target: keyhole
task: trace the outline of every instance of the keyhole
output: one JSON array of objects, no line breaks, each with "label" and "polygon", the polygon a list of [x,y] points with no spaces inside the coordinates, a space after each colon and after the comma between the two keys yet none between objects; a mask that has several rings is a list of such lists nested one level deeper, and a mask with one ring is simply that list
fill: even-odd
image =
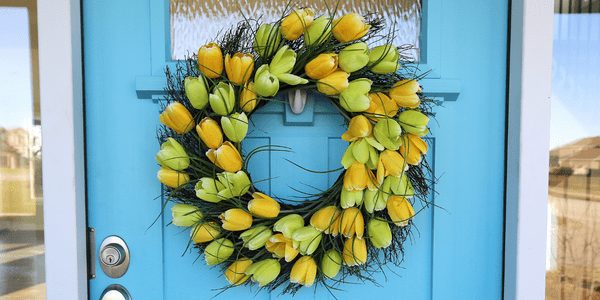
[{"label": "keyhole", "polygon": [[109,264],[113,264],[114,258],[112,255],[110,255],[107,257]]}]

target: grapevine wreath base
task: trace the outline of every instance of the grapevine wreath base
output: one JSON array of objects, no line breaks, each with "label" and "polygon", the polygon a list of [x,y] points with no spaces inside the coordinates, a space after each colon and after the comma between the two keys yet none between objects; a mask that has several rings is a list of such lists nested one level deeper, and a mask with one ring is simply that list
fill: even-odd
[{"label": "grapevine wreath base", "polygon": [[[296,9],[286,8],[281,19],[269,24],[247,18],[189,58],[178,63],[175,70],[167,70],[166,100],[160,118],[162,126],[158,132],[161,148],[156,157],[159,164],[158,178],[165,186],[166,199],[175,203],[172,209],[173,225],[191,227],[190,244],[203,254],[207,265],[222,265],[228,285],[224,289],[243,284],[256,284],[271,291],[281,286],[283,293],[294,293],[304,286],[320,284],[330,289],[348,281],[350,276],[366,281],[387,262],[398,265],[402,262],[405,242],[410,235],[416,202],[423,208],[429,207],[428,198],[432,185],[431,171],[426,161],[428,126],[434,101],[423,96],[416,67],[402,54],[412,46],[397,47],[389,44],[394,31],[382,35],[384,20],[373,15],[363,16],[352,13],[336,17],[334,10],[317,17],[310,8]],[[261,192],[252,183],[266,178],[253,178],[247,171],[248,162],[255,154],[265,151],[294,151],[283,146],[262,146],[245,153],[241,149],[253,111],[269,101],[282,101],[276,95],[297,89],[314,90],[326,96],[348,121],[348,128],[341,138],[349,143],[341,161],[343,172],[331,187],[298,203],[283,202]]]}]

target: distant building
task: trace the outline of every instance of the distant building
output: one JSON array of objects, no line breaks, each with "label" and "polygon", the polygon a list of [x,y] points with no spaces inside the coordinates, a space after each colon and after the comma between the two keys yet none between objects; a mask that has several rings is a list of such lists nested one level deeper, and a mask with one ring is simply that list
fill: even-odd
[{"label": "distant building", "polygon": [[575,173],[586,174],[590,171],[600,170],[600,136],[592,137],[584,138],[563,146],[554,149],[550,151],[550,168],[563,167],[572,169]]}]

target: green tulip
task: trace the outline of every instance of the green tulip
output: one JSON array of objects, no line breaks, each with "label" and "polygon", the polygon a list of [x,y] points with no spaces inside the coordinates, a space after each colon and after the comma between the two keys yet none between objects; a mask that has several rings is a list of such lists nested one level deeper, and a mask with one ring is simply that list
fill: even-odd
[{"label": "green tulip", "polygon": [[370,68],[373,73],[382,74],[387,74],[396,72],[400,68],[399,59],[399,53],[396,47],[390,44],[386,44],[374,48],[370,50],[369,56],[369,60]]},{"label": "green tulip", "polygon": [[420,137],[427,135],[429,133],[429,129],[427,127],[429,119],[426,115],[419,111],[415,110],[406,110],[401,113],[398,117],[399,122],[402,127],[406,132],[411,133]]},{"label": "green tulip", "polygon": [[369,61],[369,53],[367,44],[363,42],[359,42],[348,46],[344,48],[340,51],[338,56],[339,58],[339,67],[346,72],[351,73],[357,71],[361,69],[367,65]]},{"label": "green tulip", "polygon": [[346,208],[352,207],[356,205],[360,205],[362,203],[363,197],[363,191],[361,190],[355,191],[351,191],[347,190],[344,188],[342,188],[340,199],[340,206],[345,209]]},{"label": "green tulip", "polygon": [[331,36],[331,27],[332,23],[331,19],[325,16],[321,16],[313,21],[311,25],[305,30],[304,36],[304,40],[305,44],[310,46],[314,45],[318,45],[328,40]]},{"label": "green tulip", "polygon": [[387,200],[389,196],[388,192],[383,188],[385,187],[380,187],[380,189],[369,190],[369,189],[365,190],[363,200],[364,207],[367,212],[372,213],[375,211],[380,211],[386,208]]},{"label": "green tulip", "polygon": [[218,195],[224,198],[230,199],[228,198],[238,197],[247,193],[251,185],[250,179],[247,174],[243,171],[239,171],[235,173],[229,172],[225,172],[217,174],[218,181],[225,187],[219,191]]},{"label": "green tulip", "polygon": [[296,249],[303,255],[310,255],[314,253],[318,247],[321,241],[322,237],[322,233],[314,227],[309,225],[295,230],[292,235],[293,244]]},{"label": "green tulip", "polygon": [[271,97],[277,94],[279,87],[279,81],[278,77],[271,73],[268,65],[264,64],[258,68],[255,74],[254,88],[254,92],[259,95],[265,97]]},{"label": "green tulip", "polygon": [[342,264],[342,257],[339,252],[333,249],[329,249],[331,250],[326,251],[322,258],[321,263],[321,271],[326,277],[330,278],[334,278],[339,272],[341,268]]},{"label": "green tulip", "polygon": [[209,95],[209,102],[211,107],[214,112],[220,115],[225,116],[231,113],[234,107],[235,103],[235,93],[234,89],[232,85],[224,82],[219,82],[215,87],[212,94]]},{"label": "green tulip", "polygon": [[220,196],[220,191],[226,188],[222,183],[212,178],[208,177],[203,177],[197,182],[195,186],[196,196],[201,199],[205,201],[215,203],[219,202],[227,198]]},{"label": "green tulip", "polygon": [[184,81],[184,87],[185,93],[190,102],[194,108],[198,109],[202,109],[208,104],[209,98],[209,94],[207,88],[207,83],[203,75],[200,74],[199,77],[186,77]]},{"label": "green tulip", "polygon": [[371,219],[368,224],[368,236],[371,243],[375,248],[386,248],[391,245],[392,239],[392,233],[389,224],[385,221],[377,219]]},{"label": "green tulip", "polygon": [[279,49],[273,58],[269,66],[270,73],[277,77],[280,81],[290,85],[307,84],[308,80],[295,75],[291,74],[296,61],[296,53],[286,45]]},{"label": "green tulip", "polygon": [[350,82],[347,88],[341,92],[339,98],[340,104],[346,111],[351,112],[361,112],[367,110],[369,107],[371,102],[368,94],[371,89],[372,81],[368,79],[364,78],[360,78],[354,80]]},{"label": "green tulip", "polygon": [[261,261],[256,262],[251,265],[245,270],[245,274],[252,277],[252,281],[257,282],[261,288],[276,279],[279,274],[281,270],[281,266],[277,259],[266,259]]},{"label": "green tulip", "polygon": [[304,221],[303,217],[297,214],[291,214],[283,217],[276,222],[273,226],[273,230],[277,232],[281,232],[286,238],[292,238],[292,235],[295,230],[304,227]]},{"label": "green tulip", "polygon": [[341,162],[345,169],[349,168],[354,162],[366,163],[369,168],[372,169],[376,168],[379,158],[379,154],[377,149],[382,148],[374,139],[370,138],[362,138],[358,140],[351,143],[343,154]]},{"label": "green tulip", "polygon": [[414,188],[407,175],[404,173],[400,176],[387,176],[384,181],[384,186],[389,186],[391,192],[395,195],[402,196],[406,198],[410,198],[414,196]]},{"label": "green tulip", "polygon": [[180,171],[184,170],[188,168],[190,164],[190,159],[182,145],[178,143],[175,139],[169,137],[166,142],[162,144],[159,152],[157,153],[156,158],[157,161],[161,166],[169,168],[173,170]]},{"label": "green tulip", "polygon": [[197,224],[203,217],[201,212],[197,207],[193,205],[177,203],[171,208],[172,216],[172,222],[175,226],[188,227]]},{"label": "green tulip", "polygon": [[402,144],[402,140],[401,136],[402,130],[401,126],[395,120],[391,119],[384,118],[380,119],[374,127],[374,135],[377,141],[387,149],[394,150],[398,150]]},{"label": "green tulip", "polygon": [[230,141],[238,143],[242,141],[246,136],[248,129],[248,116],[243,112],[241,113],[234,113],[227,117],[225,116],[221,117],[221,126],[225,134]]},{"label": "green tulip", "polygon": [[234,246],[232,241],[228,239],[224,238],[220,238],[213,241],[206,247],[204,251],[205,257],[206,262],[208,266],[215,265],[221,263],[225,261],[233,254],[234,250]]},{"label": "green tulip", "polygon": [[254,50],[262,57],[269,57],[278,49],[281,42],[281,35],[279,26],[275,24],[261,24],[256,33],[254,44]]},{"label": "green tulip", "polygon": [[244,246],[251,250],[256,250],[264,246],[269,239],[273,233],[267,226],[258,226],[249,229],[243,232],[240,236],[244,243]]}]

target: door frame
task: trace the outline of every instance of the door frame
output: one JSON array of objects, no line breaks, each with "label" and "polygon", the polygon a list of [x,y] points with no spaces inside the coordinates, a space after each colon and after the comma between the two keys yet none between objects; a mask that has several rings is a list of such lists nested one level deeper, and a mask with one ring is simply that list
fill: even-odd
[{"label": "door frame", "polygon": [[[40,87],[44,160],[43,174],[46,281],[48,299],[88,299],[87,239],[85,181],[85,154],[81,11],[81,3],[77,0],[38,0]],[[545,292],[545,265],[547,190],[551,65],[552,59],[553,3],[546,0],[511,0],[510,5],[507,105],[505,199],[504,299],[543,299]]]}]

